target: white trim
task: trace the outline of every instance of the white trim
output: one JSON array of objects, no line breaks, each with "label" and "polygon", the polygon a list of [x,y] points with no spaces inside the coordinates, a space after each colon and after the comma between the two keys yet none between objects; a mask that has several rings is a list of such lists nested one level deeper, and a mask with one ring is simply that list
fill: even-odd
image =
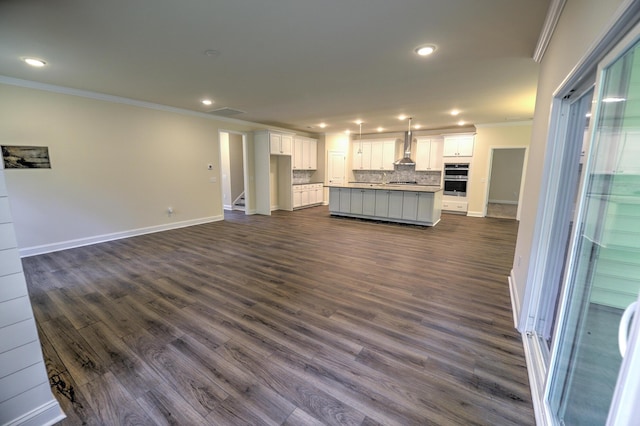
[{"label": "white trim", "polygon": [[518,293],[514,272],[512,268],[508,277],[508,282],[511,300],[512,309],[514,325],[515,328],[518,329],[521,309],[520,304],[520,299]]},{"label": "white trim", "polygon": [[232,205],[226,204],[223,205],[223,210],[233,210]]},{"label": "white trim", "polygon": [[127,105],[157,110],[215,120],[220,121],[240,124],[250,126],[252,129],[258,127],[263,128],[264,126],[257,123],[221,116],[164,105],[143,101],[95,92],[26,80],[0,75],[0,83],[15,86],[45,91],[62,94]]},{"label": "white trim", "polygon": [[170,224],[153,226],[108,234],[106,234],[49,244],[19,249],[20,257],[27,257],[63,250],[131,237],[197,225],[225,220],[223,215],[209,217],[179,222],[175,222]]},{"label": "white trim", "polygon": [[53,399],[52,400],[10,422],[5,424],[5,426],[46,426],[53,425],[61,421],[67,417],[62,410],[57,400]]},{"label": "white trim", "polygon": [[537,43],[533,56],[534,61],[541,62],[551,39],[556,28],[564,7],[566,0],[553,0],[548,9],[544,24]]},{"label": "white trim", "polygon": [[544,377],[539,374],[542,370],[539,368],[543,367],[541,358],[537,355],[539,351],[535,335],[522,334],[522,338],[525,357],[532,396],[536,425],[543,426],[552,425],[553,421],[548,410],[543,398],[544,394],[545,384]]},{"label": "white trim", "polygon": [[530,119],[525,120],[513,121],[501,122],[489,123],[475,124],[476,129],[477,128],[500,127],[505,127],[528,126],[532,126],[534,120]]},{"label": "white trim", "polygon": [[490,203],[501,204],[514,205],[518,205],[518,201],[508,200],[495,200],[489,199],[488,202]]},{"label": "white trim", "polygon": [[468,217],[477,217],[481,218],[486,216],[485,215],[483,211],[468,211],[467,214]]}]

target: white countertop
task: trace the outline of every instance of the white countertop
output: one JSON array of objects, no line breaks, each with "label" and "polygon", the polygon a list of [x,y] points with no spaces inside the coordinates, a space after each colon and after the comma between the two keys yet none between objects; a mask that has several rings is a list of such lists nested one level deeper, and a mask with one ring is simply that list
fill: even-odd
[{"label": "white countertop", "polygon": [[433,193],[442,191],[442,188],[438,186],[423,185],[405,184],[393,184],[371,183],[359,183],[353,182],[353,183],[334,185],[328,185],[328,187],[334,187],[358,189],[390,190],[398,191],[427,192]]}]

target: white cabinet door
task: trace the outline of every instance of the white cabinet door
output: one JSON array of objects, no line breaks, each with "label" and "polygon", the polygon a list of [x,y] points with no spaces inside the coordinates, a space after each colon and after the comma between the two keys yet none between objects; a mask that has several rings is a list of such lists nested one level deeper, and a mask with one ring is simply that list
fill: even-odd
[{"label": "white cabinet door", "polygon": [[370,170],[379,170],[383,169],[384,160],[383,159],[383,144],[379,142],[371,142],[371,157]]},{"label": "white cabinet door", "polygon": [[351,189],[345,188],[340,188],[339,190],[340,208],[339,212],[349,213],[351,210]]},{"label": "white cabinet door", "polygon": [[391,141],[373,141],[370,143],[371,149],[371,157],[370,170],[394,170],[394,163],[396,154],[395,151],[395,140]]},{"label": "white cabinet door", "polygon": [[303,139],[303,156],[302,169],[309,170],[317,170],[317,141],[313,139]]},{"label": "white cabinet door", "polygon": [[270,150],[270,154],[275,155],[292,155],[293,135],[273,132],[269,132]]},{"label": "white cabinet door", "polygon": [[[352,148],[353,155],[352,156],[352,170],[363,170],[364,160],[364,143],[358,141],[354,141]],[[370,150],[368,155],[370,156]],[[370,157],[369,161],[370,164]]]},{"label": "white cabinet door", "polygon": [[299,188],[294,187],[293,192],[293,206],[294,208],[301,207],[302,205],[302,190]]},{"label": "white cabinet door", "polygon": [[395,152],[396,142],[394,141],[386,141],[382,143],[382,161],[380,165],[380,170],[389,170],[394,171],[394,163],[396,159],[396,150]]},{"label": "white cabinet door", "polygon": [[376,194],[377,190],[363,190],[362,205],[362,214],[372,216],[375,214]]},{"label": "white cabinet door", "polygon": [[317,184],[314,191],[315,193],[314,199],[314,203],[323,203],[323,198],[324,192],[323,185],[321,184]]},{"label": "white cabinet door", "polygon": [[431,146],[431,139],[418,138],[416,146],[415,161],[416,162],[415,169],[417,171],[423,171],[430,170]]},{"label": "white cabinet door", "polygon": [[304,185],[301,191],[301,198],[302,206],[305,206],[310,204],[310,191],[308,187],[308,185]]},{"label": "white cabinet door", "polygon": [[291,155],[292,153],[293,136],[288,134],[282,134],[281,139],[281,155]]},{"label": "white cabinet door", "polygon": [[394,218],[398,219],[402,218],[403,204],[403,191],[389,191],[388,216],[390,218]]},{"label": "white cabinet door", "polygon": [[466,156],[470,157],[473,155],[474,141],[474,136],[465,136],[459,138],[458,143],[458,148],[459,156]]},{"label": "white cabinet door", "polygon": [[404,192],[402,207],[402,219],[407,220],[416,220],[417,216],[418,202],[418,197],[419,193],[415,192]]},{"label": "white cabinet door", "polygon": [[304,168],[304,141],[299,138],[295,138],[293,143],[292,160],[293,169],[300,170]]},{"label": "white cabinet door", "polygon": [[389,213],[389,195],[391,191],[377,190],[375,194],[375,200],[374,215],[380,217],[387,217]]},{"label": "white cabinet door", "polygon": [[329,187],[329,208],[330,212],[339,212],[340,210],[340,188],[335,187],[331,187],[330,189]]},{"label": "white cabinet door", "polygon": [[304,142],[303,139],[296,137],[293,142],[292,163],[292,168],[295,170],[299,170],[303,169],[303,159],[304,151],[303,146]]},{"label": "white cabinet door", "polygon": [[470,157],[473,155],[474,135],[458,135],[456,136],[445,136],[444,141],[443,156],[447,157],[454,156],[461,156]]},{"label": "white cabinet door", "polygon": [[270,153],[273,155],[280,155],[282,154],[281,147],[281,141],[282,137],[281,134],[270,133],[269,135],[270,147]]},{"label": "white cabinet door", "polygon": [[427,222],[433,222],[433,216],[434,198],[435,194],[431,193],[418,193],[417,216],[417,220]]},{"label": "white cabinet door", "polygon": [[307,169],[312,170],[317,170],[317,141],[313,139],[308,139],[308,147],[306,156],[307,160]]},{"label": "white cabinet door", "polygon": [[363,211],[363,196],[365,190],[361,189],[351,189],[350,206],[350,213],[362,215]]},{"label": "white cabinet door", "polygon": [[443,170],[443,156],[442,152],[443,148],[443,144],[442,140],[432,140],[430,146],[430,155],[429,170]]},{"label": "white cabinet door", "polygon": [[416,157],[415,155],[416,163],[416,171],[432,171],[442,170],[442,147],[442,141],[437,139],[425,138],[418,138],[417,140]]}]

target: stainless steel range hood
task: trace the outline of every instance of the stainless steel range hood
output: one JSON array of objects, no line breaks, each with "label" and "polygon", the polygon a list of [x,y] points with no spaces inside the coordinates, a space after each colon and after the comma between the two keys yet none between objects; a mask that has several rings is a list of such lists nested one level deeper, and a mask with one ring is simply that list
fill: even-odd
[{"label": "stainless steel range hood", "polygon": [[396,165],[415,165],[415,162],[411,158],[411,148],[412,138],[411,123],[412,119],[410,116],[408,119],[409,123],[408,130],[405,134],[404,143],[404,157],[403,157],[395,162]]}]

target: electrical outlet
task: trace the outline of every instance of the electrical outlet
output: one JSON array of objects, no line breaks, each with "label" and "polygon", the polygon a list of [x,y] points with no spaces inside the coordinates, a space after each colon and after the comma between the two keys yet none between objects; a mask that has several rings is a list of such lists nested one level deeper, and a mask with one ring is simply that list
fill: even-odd
[{"label": "electrical outlet", "polygon": [[173,208],[172,207],[168,207],[167,210],[168,217],[169,216],[171,216],[174,212]]}]

